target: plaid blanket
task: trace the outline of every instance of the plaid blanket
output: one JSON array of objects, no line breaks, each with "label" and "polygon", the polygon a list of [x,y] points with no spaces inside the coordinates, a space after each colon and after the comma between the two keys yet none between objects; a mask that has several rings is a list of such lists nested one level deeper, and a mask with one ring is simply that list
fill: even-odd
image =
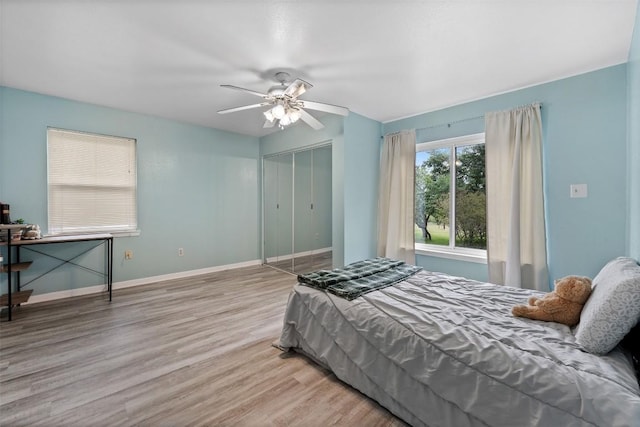
[{"label": "plaid blanket", "polygon": [[341,269],[327,270],[322,270],[298,276],[298,280],[301,284],[320,289],[325,290],[348,300],[352,300],[366,293],[392,285],[418,272],[422,267],[411,266],[399,261],[386,258],[376,258],[356,262],[348,265]]},{"label": "plaid blanket", "polygon": [[340,269],[328,270],[321,270],[297,276],[300,282],[320,289],[324,289],[331,285],[341,282],[356,279],[378,273],[403,264],[405,262],[386,258],[379,257],[377,258],[355,262]]}]

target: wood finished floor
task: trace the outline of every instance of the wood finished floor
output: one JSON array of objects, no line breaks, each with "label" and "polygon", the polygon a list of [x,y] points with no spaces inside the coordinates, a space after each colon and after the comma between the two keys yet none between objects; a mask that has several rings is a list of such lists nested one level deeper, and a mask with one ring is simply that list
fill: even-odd
[{"label": "wood finished floor", "polygon": [[270,345],[279,335],[289,292],[295,281],[295,277],[267,267],[257,266],[114,291],[114,299],[110,304],[106,295],[94,295],[23,306],[15,310],[12,322],[3,319],[0,325],[0,426],[328,426],[400,426],[405,425],[379,405],[338,380],[330,373],[297,354],[283,353]]}]

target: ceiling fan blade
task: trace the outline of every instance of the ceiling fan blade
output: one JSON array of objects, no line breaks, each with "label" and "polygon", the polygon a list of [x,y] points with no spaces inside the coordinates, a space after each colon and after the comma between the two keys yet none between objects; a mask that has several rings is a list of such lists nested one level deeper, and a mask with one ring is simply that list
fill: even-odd
[{"label": "ceiling fan blade", "polygon": [[251,109],[269,105],[271,105],[271,102],[264,102],[262,103],[261,103],[249,105],[237,107],[221,110],[218,111],[219,114],[225,114],[239,111]]},{"label": "ceiling fan blade", "polygon": [[276,120],[271,121],[267,120],[265,120],[265,122],[263,126],[263,128],[272,128],[275,124],[275,122]]},{"label": "ceiling fan blade", "polygon": [[296,98],[301,95],[305,93],[309,89],[310,89],[314,86],[305,81],[300,79],[297,79],[287,87],[284,92],[284,95],[288,96],[292,98]]},{"label": "ceiling fan blade", "polygon": [[304,110],[300,108],[300,112],[301,114],[300,119],[302,120],[314,129],[317,130],[324,128],[324,125],[319,121]]},{"label": "ceiling fan blade", "polygon": [[221,87],[237,90],[249,93],[258,96],[265,98],[269,95],[262,93],[248,89],[242,88],[237,86],[229,85],[221,85]]},{"label": "ceiling fan blade", "polygon": [[346,116],[350,113],[348,108],[334,105],[317,102],[312,101],[308,101],[298,100],[302,107],[314,110],[326,112],[339,115]]}]

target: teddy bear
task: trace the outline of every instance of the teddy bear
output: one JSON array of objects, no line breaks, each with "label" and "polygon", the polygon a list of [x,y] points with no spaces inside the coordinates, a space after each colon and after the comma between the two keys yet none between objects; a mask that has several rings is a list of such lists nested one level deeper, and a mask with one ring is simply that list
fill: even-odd
[{"label": "teddy bear", "polygon": [[555,290],[539,298],[531,296],[528,301],[529,305],[517,305],[512,308],[512,314],[515,316],[528,318],[536,320],[557,322],[571,327],[577,325],[580,319],[580,315],[583,307],[591,293],[592,282],[590,278],[578,276],[568,276],[555,281]]},{"label": "teddy bear", "polygon": [[26,226],[23,232],[22,237],[23,240],[33,240],[40,239],[41,237],[41,233],[39,225],[31,224]]}]

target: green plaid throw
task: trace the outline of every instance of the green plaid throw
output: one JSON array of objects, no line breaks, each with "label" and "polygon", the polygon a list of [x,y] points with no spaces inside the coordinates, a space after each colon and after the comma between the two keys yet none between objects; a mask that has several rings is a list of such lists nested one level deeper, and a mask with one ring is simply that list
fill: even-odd
[{"label": "green plaid throw", "polygon": [[352,300],[366,293],[392,285],[418,272],[422,267],[410,266],[401,261],[381,257],[373,259],[359,261],[348,265],[341,269],[327,270],[322,270],[298,276],[298,280],[302,284],[319,289],[325,290],[348,300]]}]

